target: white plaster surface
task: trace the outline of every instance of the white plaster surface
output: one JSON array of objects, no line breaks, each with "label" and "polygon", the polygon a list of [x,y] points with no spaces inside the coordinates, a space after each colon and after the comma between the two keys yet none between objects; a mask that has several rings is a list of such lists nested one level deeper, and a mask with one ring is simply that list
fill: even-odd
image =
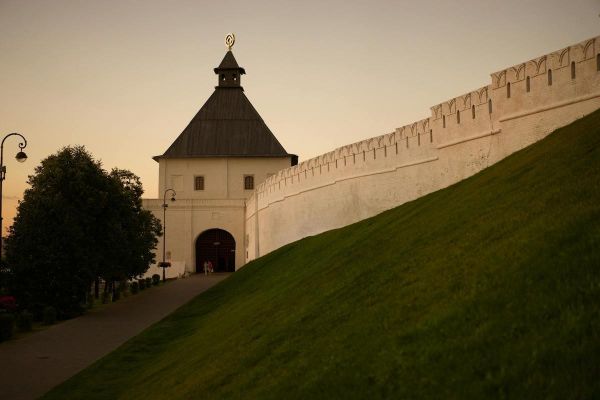
[{"label": "white plaster surface", "polygon": [[[246,257],[244,248],[245,234],[245,199],[253,194],[253,190],[244,190],[244,175],[254,175],[255,185],[265,180],[268,174],[273,174],[291,164],[289,158],[275,158],[259,157],[251,158],[229,157],[205,157],[205,158],[159,159],[159,199],[144,199],[143,207],[152,211],[156,217],[163,221],[163,195],[165,189],[172,188],[177,192],[175,202],[169,202],[170,192],[167,196],[168,207],[166,211],[166,259],[173,265],[166,270],[167,277],[177,277],[196,272],[196,240],[200,234],[207,230],[215,228],[226,230],[234,237],[236,244],[235,267],[244,266]],[[195,190],[194,177],[199,175],[205,177],[205,190]],[[156,262],[162,261],[163,238],[160,237],[156,252]],[[146,276],[156,273],[162,274],[162,270],[155,264],[147,271]]]},{"label": "white plaster surface", "polygon": [[[248,260],[256,258],[295,240],[351,224],[455,183],[472,175],[546,136],[554,130],[600,108],[600,77],[597,60],[600,49],[600,36],[492,74],[491,84],[431,107],[431,117],[396,129],[390,133],[345,146],[281,171],[258,187],[255,194],[246,201],[246,224],[250,243]],[[548,70],[552,70],[552,85],[548,85]],[[571,62],[575,65],[575,79],[571,75]],[[489,99],[492,103],[492,114],[489,113]],[[530,91],[525,90],[528,76]],[[506,97],[510,83],[510,98]]]}]

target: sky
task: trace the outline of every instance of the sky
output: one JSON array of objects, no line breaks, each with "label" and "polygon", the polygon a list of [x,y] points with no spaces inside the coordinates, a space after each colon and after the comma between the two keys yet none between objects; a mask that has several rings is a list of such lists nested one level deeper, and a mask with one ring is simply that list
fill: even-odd
[{"label": "sky", "polygon": [[356,141],[386,133],[430,115],[431,106],[490,83],[491,73],[600,34],[600,0],[554,0],[356,1],[348,0],[258,1],[52,0],[0,0],[0,136],[17,131],[28,139],[26,164],[14,161],[18,141],[12,136],[4,145],[7,172],[4,184],[4,228],[11,224],[17,203],[27,186],[27,178],[45,157],[68,145],[83,145],[108,169],[115,167],[130,170],[142,178],[147,198],[158,197],[158,164],[150,157],[164,153],[212,93],[218,81],[213,71],[225,54],[224,36],[231,31],[237,36],[233,52],[240,66],[247,70],[241,82],[249,99],[287,151],[299,155],[301,161]]}]

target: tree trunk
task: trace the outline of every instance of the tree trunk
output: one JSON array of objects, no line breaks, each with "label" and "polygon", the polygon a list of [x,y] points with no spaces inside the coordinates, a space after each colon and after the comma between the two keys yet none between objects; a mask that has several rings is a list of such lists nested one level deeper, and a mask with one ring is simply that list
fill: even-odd
[{"label": "tree trunk", "polygon": [[99,278],[97,277],[94,282],[94,296],[96,300],[99,299]]},{"label": "tree trunk", "polygon": [[116,281],[111,281],[112,295],[113,303],[117,297],[116,293],[118,289],[117,290],[117,286]]}]

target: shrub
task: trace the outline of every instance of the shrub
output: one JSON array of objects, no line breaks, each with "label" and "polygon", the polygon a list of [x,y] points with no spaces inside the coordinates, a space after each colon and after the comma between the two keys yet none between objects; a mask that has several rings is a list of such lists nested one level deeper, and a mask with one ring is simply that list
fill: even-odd
[{"label": "shrub", "polygon": [[159,285],[161,279],[159,274],[153,274],[152,277],[152,282],[154,286]]},{"label": "shrub", "polygon": [[138,282],[134,282],[136,281],[130,283],[129,287],[132,294],[137,294],[139,290],[139,286]]},{"label": "shrub", "polygon": [[129,296],[130,292],[130,285],[128,282],[124,281],[119,286],[119,290],[122,297],[126,297]]},{"label": "shrub", "polygon": [[94,303],[94,295],[90,292],[91,293],[87,293],[86,298],[86,306],[89,310],[90,309],[93,307]]},{"label": "shrub", "polygon": [[46,306],[43,311],[43,323],[46,325],[51,325],[55,323],[57,318],[57,312],[55,308],[51,306]]},{"label": "shrub", "polygon": [[152,278],[150,277],[146,277],[145,279],[146,283],[146,287],[151,287],[153,282],[152,283]]},{"label": "shrub", "polygon": [[18,315],[17,320],[17,326],[19,330],[23,332],[27,332],[32,330],[33,314],[26,310],[24,310]]},{"label": "shrub", "polygon": [[146,283],[145,279],[140,279],[139,281],[138,279],[139,288],[140,290],[144,290],[146,287],[145,283]]},{"label": "shrub", "polygon": [[16,311],[17,307],[16,301],[14,297],[13,296],[3,295],[5,296],[0,296],[0,310],[5,310],[10,313]]},{"label": "shrub", "polygon": [[102,304],[107,304],[110,300],[110,292],[106,291],[103,291],[101,295],[101,300]]},{"label": "shrub", "polygon": [[85,309],[85,307],[81,304],[76,307],[75,306],[69,309],[63,311],[61,310],[57,311],[57,319],[61,319],[62,320],[74,318],[80,316],[84,313]]},{"label": "shrub", "polygon": [[14,324],[15,322],[14,317],[12,314],[5,312],[0,312],[0,342],[8,339],[12,337],[14,332]]}]

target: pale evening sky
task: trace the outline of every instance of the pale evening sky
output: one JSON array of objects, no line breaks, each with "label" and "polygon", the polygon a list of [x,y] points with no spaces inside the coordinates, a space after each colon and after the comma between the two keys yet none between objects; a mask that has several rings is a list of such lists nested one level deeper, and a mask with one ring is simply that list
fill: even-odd
[{"label": "pale evening sky", "polygon": [[391,132],[395,128],[429,116],[430,106],[490,83],[490,73],[600,34],[600,0],[414,1],[132,1],[0,0],[0,135],[17,131],[28,137],[27,162],[19,165],[14,159],[18,141],[11,137],[5,144],[6,180],[4,184],[4,226],[11,224],[18,198],[22,197],[27,177],[43,158],[67,145],[82,144],[108,169],[117,167],[131,170],[141,177],[148,198],[158,196],[158,165],[150,157],[164,153],[213,91],[217,81],[213,71],[225,54],[224,37],[229,31],[236,34],[235,57],[248,74],[241,79],[247,96],[287,151],[299,155],[302,160],[365,138]]}]

